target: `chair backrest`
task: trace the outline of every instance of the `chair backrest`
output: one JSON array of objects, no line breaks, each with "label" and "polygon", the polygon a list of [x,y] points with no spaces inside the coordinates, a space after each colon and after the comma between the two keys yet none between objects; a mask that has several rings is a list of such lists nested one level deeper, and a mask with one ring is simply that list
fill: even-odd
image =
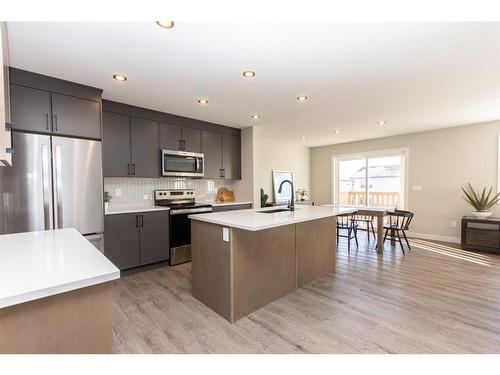
[{"label": "chair backrest", "polygon": [[340,228],[348,228],[350,225],[353,215],[351,214],[344,214],[342,215],[338,215],[337,218],[337,227]]},{"label": "chair backrest", "polygon": [[404,230],[408,230],[411,222],[414,216],[414,213],[410,211],[400,210],[396,210],[393,212],[389,212],[388,214],[390,222],[391,227],[393,227]]}]

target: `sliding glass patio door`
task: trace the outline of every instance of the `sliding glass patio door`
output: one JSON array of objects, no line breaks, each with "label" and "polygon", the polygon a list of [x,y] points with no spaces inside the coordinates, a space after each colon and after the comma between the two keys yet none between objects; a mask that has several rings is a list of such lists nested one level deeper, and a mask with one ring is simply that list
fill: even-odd
[{"label": "sliding glass patio door", "polygon": [[333,187],[334,194],[333,201],[338,204],[355,205],[378,206],[382,207],[403,209],[405,205],[405,172],[406,150],[398,150],[364,154],[334,157],[334,176]]}]

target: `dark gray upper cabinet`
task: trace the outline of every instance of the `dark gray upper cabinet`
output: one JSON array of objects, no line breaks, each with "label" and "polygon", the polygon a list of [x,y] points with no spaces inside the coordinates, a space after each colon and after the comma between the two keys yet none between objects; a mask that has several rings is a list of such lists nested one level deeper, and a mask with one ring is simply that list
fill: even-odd
[{"label": "dark gray upper cabinet", "polygon": [[107,177],[121,177],[130,175],[131,171],[131,161],[130,144],[131,140],[130,131],[130,120],[129,116],[108,112],[103,112],[103,175]]},{"label": "dark gray upper cabinet", "polygon": [[113,264],[121,270],[138,266],[140,265],[140,243],[139,228],[140,214],[118,214],[116,215],[105,215],[105,245],[104,254]]},{"label": "dark gray upper cabinet", "polygon": [[201,130],[189,127],[182,127],[182,142],[183,150],[189,152],[193,152],[200,153],[202,149],[201,142]]},{"label": "dark gray upper cabinet", "polygon": [[142,265],[168,260],[170,247],[169,242],[169,211],[155,211],[153,212],[142,212],[140,218],[140,260]]},{"label": "dark gray upper cabinet", "polygon": [[57,134],[74,136],[97,139],[101,139],[101,103],[97,101],[53,93],[52,100],[53,132]]},{"label": "dark gray upper cabinet", "polygon": [[10,85],[11,101],[11,114],[13,127],[16,129],[47,133],[52,131],[51,96],[51,92],[14,85]]},{"label": "dark gray upper cabinet", "polygon": [[182,150],[182,130],[181,126],[159,122],[159,149],[176,150]]},{"label": "dark gray upper cabinet", "polygon": [[229,179],[241,179],[241,137],[228,134],[222,134],[222,153],[223,157],[222,162],[223,173],[223,177]]},{"label": "dark gray upper cabinet", "polygon": [[202,151],[204,154],[204,178],[222,178],[222,134],[220,133],[206,130],[202,130]]},{"label": "dark gray upper cabinet", "polygon": [[132,176],[145,177],[160,177],[160,153],[158,147],[158,123],[155,121],[131,117],[131,149],[132,171]]}]

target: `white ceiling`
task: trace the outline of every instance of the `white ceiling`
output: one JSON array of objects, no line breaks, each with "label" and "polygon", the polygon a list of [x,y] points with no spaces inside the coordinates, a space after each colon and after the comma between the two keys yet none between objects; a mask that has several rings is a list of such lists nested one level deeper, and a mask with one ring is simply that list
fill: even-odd
[{"label": "white ceiling", "polygon": [[[12,66],[105,89],[104,98],[180,115],[241,128],[256,125],[264,128],[268,137],[316,146],[500,119],[500,23],[278,23],[272,24],[238,23],[177,23],[172,30],[162,29],[154,23],[56,23],[8,22]],[[124,73],[129,80],[123,84],[112,79],[114,73]],[[256,71],[256,78],[244,79],[241,73],[247,69]],[[202,97],[210,100],[207,106],[198,105],[197,100]],[[299,95],[306,95],[310,98],[302,104],[295,99]],[[250,119],[253,113],[261,114],[261,119],[257,121]],[[376,125],[380,119],[388,123],[383,127]],[[333,129],[341,129],[341,134],[334,134]],[[307,136],[306,141],[298,141],[301,136]]]}]

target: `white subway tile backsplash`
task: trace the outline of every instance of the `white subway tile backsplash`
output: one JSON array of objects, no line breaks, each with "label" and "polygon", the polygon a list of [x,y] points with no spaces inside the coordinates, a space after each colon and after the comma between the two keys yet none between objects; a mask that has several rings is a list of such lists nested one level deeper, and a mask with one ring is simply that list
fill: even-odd
[{"label": "white subway tile backsplash", "polygon": [[195,189],[197,201],[215,201],[217,192],[219,188],[224,186],[233,191],[232,182],[227,180],[194,179],[184,178],[137,178],[115,177],[108,177],[104,179],[104,190],[110,193],[112,197],[109,207],[115,207],[137,205],[150,206],[154,206],[153,195],[153,191],[157,189]]}]

